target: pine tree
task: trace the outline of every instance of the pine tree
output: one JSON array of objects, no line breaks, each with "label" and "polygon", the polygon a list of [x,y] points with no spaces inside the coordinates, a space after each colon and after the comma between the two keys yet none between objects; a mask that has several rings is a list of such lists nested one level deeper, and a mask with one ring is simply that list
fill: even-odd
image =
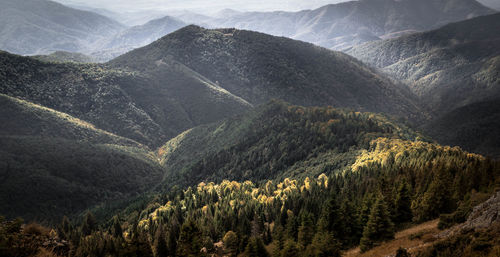
[{"label": "pine tree", "polygon": [[191,220],[187,220],[182,226],[180,233],[180,237],[178,241],[177,250],[177,256],[200,256],[200,251],[202,247],[202,242],[201,233],[198,227],[195,222]]},{"label": "pine tree", "polygon": [[340,257],[341,255],[340,248],[341,250],[341,245],[334,238],[330,233],[322,232],[318,232],[314,237],[310,245],[306,249],[304,255],[308,257]]},{"label": "pine tree", "polygon": [[232,231],[228,231],[223,238],[223,241],[226,252],[229,256],[236,256],[238,251],[238,246],[239,242],[238,239],[237,234]]},{"label": "pine tree", "polygon": [[247,257],[268,257],[269,255],[263,243],[261,238],[253,236],[249,240],[244,252],[244,256]]},{"label": "pine tree", "polygon": [[119,238],[123,237],[123,231],[118,217],[114,215],[112,227],[112,231],[111,231],[113,236]]},{"label": "pine tree", "polygon": [[313,221],[311,216],[309,213],[305,213],[307,214],[302,215],[302,221],[298,231],[298,243],[304,247],[304,248],[311,243],[312,239],[314,235]]},{"label": "pine tree", "polygon": [[450,187],[450,183],[449,179],[450,175],[449,172],[443,171],[438,171],[437,177],[433,180],[425,194],[419,207],[418,214],[419,212],[418,219],[419,221],[423,221],[431,219],[438,217],[442,213],[448,213],[452,211],[453,207],[453,203],[451,199]]},{"label": "pine tree", "polygon": [[155,234],[154,246],[153,246],[155,257],[165,257],[169,255],[169,252],[167,247],[163,229],[161,225],[160,227]]},{"label": "pine tree", "polygon": [[403,182],[398,189],[398,191],[395,202],[396,211],[395,216],[395,222],[400,223],[411,221],[413,216],[412,214],[411,205],[411,200],[410,193],[407,182]]},{"label": "pine tree", "polygon": [[81,229],[83,236],[87,236],[91,234],[93,232],[97,230],[97,223],[94,216],[89,212],[87,212],[84,218]]},{"label": "pine tree", "polygon": [[288,239],[285,243],[283,250],[281,252],[281,257],[295,257],[299,255],[299,249],[294,240]]},{"label": "pine tree", "polygon": [[324,207],[319,221],[318,222],[318,231],[329,232],[333,233],[334,237],[339,238],[344,236],[345,226],[343,219],[340,214],[340,207],[335,196],[331,196],[327,201],[325,207]]},{"label": "pine tree", "polygon": [[69,240],[70,238],[70,233],[72,229],[72,228],[71,224],[67,216],[64,216],[61,223],[57,228],[59,237],[62,239]]},{"label": "pine tree", "polygon": [[288,211],[287,217],[288,215],[286,226],[286,235],[287,237],[292,239],[295,240],[297,239],[299,223],[298,218],[290,211]]},{"label": "pine tree", "polygon": [[376,201],[371,210],[370,214],[369,219],[364,229],[360,244],[361,251],[363,252],[370,249],[380,242],[394,238],[394,226],[389,217],[389,213],[385,202],[383,196],[379,196]]}]

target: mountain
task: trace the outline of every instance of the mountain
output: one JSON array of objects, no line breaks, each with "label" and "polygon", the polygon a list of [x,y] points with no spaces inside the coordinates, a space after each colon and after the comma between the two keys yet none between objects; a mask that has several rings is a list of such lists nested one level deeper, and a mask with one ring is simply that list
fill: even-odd
[{"label": "mountain", "polygon": [[48,62],[63,62],[84,63],[92,63],[96,62],[96,59],[90,56],[85,55],[80,53],[76,53],[61,51],[57,51],[47,55],[43,55],[31,56],[33,58],[41,61]]},{"label": "mountain", "polygon": [[416,120],[425,115],[412,94],[404,85],[395,84],[350,56],[302,42],[245,30],[227,29],[210,30],[195,26],[188,26],[164,37],[145,47],[132,51],[113,60],[108,63],[111,67],[131,69],[149,73],[161,64],[166,67],[180,65],[187,67],[235,95],[255,105],[264,103],[273,98],[282,99],[291,103],[309,106],[314,105],[330,105],[338,107],[347,107],[365,111],[383,112]]},{"label": "mountain", "polygon": [[356,155],[363,149],[367,149],[371,140],[381,137],[394,138],[415,139],[418,135],[405,126],[397,125],[381,115],[340,110],[329,107],[322,108],[314,107],[307,108],[290,105],[280,101],[272,101],[242,116],[212,124],[193,128],[172,139],[159,149],[160,161],[167,170],[166,183],[178,185],[194,184],[203,181],[219,182],[223,179],[244,181],[249,180],[256,182],[269,179],[308,175],[317,176],[323,172],[341,169],[353,163]]},{"label": "mountain", "polygon": [[175,18],[165,16],[165,17],[147,22],[146,24],[132,27],[121,32],[107,40],[97,53],[93,54],[100,57],[103,53],[111,51],[112,55],[106,58],[111,59],[110,57],[116,57],[133,49],[147,45],[168,34],[181,28],[187,25],[183,22]]},{"label": "mountain", "polygon": [[[210,125],[194,128],[168,143],[159,153],[165,166],[182,178],[178,182],[169,170],[165,177],[169,187],[147,199],[135,202],[120,211],[108,213],[109,220],[97,227],[94,216],[89,212],[77,226],[65,219],[56,232],[59,239],[65,239],[66,243],[59,248],[59,253],[76,252],[75,256],[91,256],[96,253],[115,256],[125,256],[131,252],[141,256],[153,256],[152,252],[189,256],[202,252],[219,256],[230,253],[239,253],[243,256],[268,256],[272,252],[288,256],[309,256],[313,255],[340,256],[346,249],[361,244],[361,249],[370,249],[392,239],[396,231],[441,217],[440,223],[450,226],[465,221],[470,213],[477,214],[475,206],[493,194],[500,171],[498,163],[478,155],[465,152],[463,150],[421,141],[416,133],[380,115],[342,110],[329,107],[300,107],[277,101],[273,101],[247,114]],[[21,222],[15,220],[0,223],[0,235],[13,240],[3,248],[10,252],[35,230],[32,225],[20,230]],[[181,171],[169,165],[180,159],[186,163]],[[483,239],[481,249],[489,251],[494,246],[484,243],[494,239]],[[424,239],[429,247],[436,243],[437,250],[444,251],[437,241]],[[47,244],[40,243],[33,246],[35,250],[47,248]],[[405,240],[419,239],[420,235],[406,235]],[[32,241],[43,240],[44,233],[40,232]],[[382,230],[382,238],[369,235]],[[51,242],[59,240],[53,234]]]},{"label": "mountain", "polygon": [[0,157],[0,204],[0,212],[10,217],[21,216],[27,219],[34,219],[52,222],[60,220],[63,215],[76,215],[86,209],[106,201],[125,200],[156,185],[158,180],[162,176],[163,170],[147,147],[129,139],[123,138],[97,128],[93,125],[66,114],[22,100],[0,94]]},{"label": "mountain", "polygon": [[496,32],[500,31],[500,14],[494,14],[448,25],[433,31],[414,34],[390,40],[369,43],[352,48],[348,53],[371,65],[381,68],[388,74],[407,83],[412,89],[417,94],[438,113],[442,114],[446,112],[473,102],[496,96],[500,93],[500,83],[498,79],[500,54],[500,35]]},{"label": "mountain", "polygon": [[214,27],[232,27],[257,31],[279,36],[284,36],[313,43],[328,48],[339,50],[344,50],[354,45],[418,31],[424,31],[437,28],[449,23],[494,13],[495,11],[484,6],[474,0],[403,0],[399,1],[391,0],[362,0],[358,1],[352,1],[329,5],[313,10],[306,10],[298,12],[250,12],[233,15],[224,18],[214,19],[208,23]]},{"label": "mountain", "polygon": [[0,0],[0,49],[14,53],[25,55],[46,54],[59,50],[73,52],[81,52],[89,49],[89,46],[102,39],[121,30],[124,26],[106,17],[90,12],[73,9],[52,1],[42,0]]},{"label": "mountain", "polygon": [[475,151],[492,156],[498,156],[498,147],[495,147],[495,135],[500,131],[497,125],[495,113],[500,95],[500,35],[496,32],[500,31],[500,14],[494,14],[447,25],[437,30],[409,35],[394,39],[369,43],[354,47],[347,52],[365,62],[379,68],[384,72],[395,79],[401,80],[409,86],[434,113],[435,120],[424,128],[427,133],[443,144],[459,145],[470,151]]},{"label": "mountain", "polygon": [[427,135],[438,140],[440,144],[451,145],[458,145],[469,151],[491,156],[496,158],[500,157],[500,104],[500,97],[493,100],[473,103],[456,109],[436,119],[423,127],[423,129]]},{"label": "mountain", "polygon": [[0,93],[19,98],[60,111],[92,123],[97,127],[121,136],[135,140],[143,144],[153,147],[162,145],[165,141],[194,126],[212,122],[246,111],[251,105],[181,65],[165,67],[159,64],[156,70],[165,77],[160,78],[141,73],[112,69],[97,64],[50,63],[0,52],[1,82]]}]

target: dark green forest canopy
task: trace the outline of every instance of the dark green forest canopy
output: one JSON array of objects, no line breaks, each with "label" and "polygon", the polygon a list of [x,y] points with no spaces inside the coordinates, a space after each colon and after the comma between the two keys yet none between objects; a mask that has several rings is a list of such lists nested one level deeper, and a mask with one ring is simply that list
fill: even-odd
[{"label": "dark green forest canopy", "polygon": [[205,181],[219,181],[223,179],[260,181],[270,179],[293,176],[318,175],[326,171],[339,170],[353,161],[359,150],[368,148],[370,141],[379,137],[396,138],[414,140],[419,136],[405,125],[398,125],[382,115],[344,110],[328,107],[302,107],[288,104],[277,99],[245,115],[209,125],[197,127],[187,131],[168,142],[159,151],[162,164],[167,168],[166,183],[188,185]]}]

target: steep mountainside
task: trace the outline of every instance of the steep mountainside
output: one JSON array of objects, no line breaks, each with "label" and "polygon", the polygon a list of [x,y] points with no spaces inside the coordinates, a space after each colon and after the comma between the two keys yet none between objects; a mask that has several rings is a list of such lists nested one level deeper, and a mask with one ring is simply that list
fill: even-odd
[{"label": "steep mountainside", "polygon": [[159,76],[109,69],[95,64],[47,63],[6,53],[0,53],[0,93],[25,99],[41,105],[61,111],[92,123],[97,127],[153,147],[158,146],[185,130],[194,126],[219,120],[247,110],[251,105],[210,82],[201,76],[181,66],[169,67],[158,66],[156,70]]},{"label": "steep mountainside", "polygon": [[380,137],[414,139],[418,136],[406,127],[396,125],[380,115],[339,110],[330,107],[326,108],[313,107],[309,108],[294,106],[278,101],[273,101],[241,117],[191,129],[171,140],[159,150],[161,162],[167,169],[167,183],[184,184],[197,183],[201,181],[218,181],[222,179],[249,180],[256,181],[293,176],[314,175],[339,169],[351,164],[360,150],[368,148],[370,141]]},{"label": "steep mountainside", "polygon": [[167,16],[162,18],[150,21],[143,25],[140,25],[129,28],[106,40],[106,42],[101,46],[99,51],[93,54],[102,58],[104,57],[109,60],[133,49],[147,45],[162,37],[187,25],[178,19]]},{"label": "steep mountainside", "polygon": [[88,208],[105,201],[122,200],[148,190],[157,184],[158,179],[162,176],[163,170],[146,147],[138,143],[95,128],[93,125],[63,113],[25,101],[0,94],[0,212],[10,217],[21,216],[25,218],[54,222],[59,220],[64,215],[76,215]]},{"label": "steep mountainside", "polygon": [[500,14],[494,14],[448,25],[433,31],[405,36],[395,39],[370,43],[353,48],[347,52],[365,62],[382,69],[390,75],[398,79],[404,80],[435,112],[441,114],[467,104],[494,97],[500,95],[500,33]]},{"label": "steep mountainside", "polygon": [[469,151],[479,153],[493,157],[500,158],[500,97],[494,100],[475,103],[458,108],[440,117],[423,127],[426,134],[438,140],[440,144],[451,145],[458,145]]},{"label": "steep mountainside", "polygon": [[43,54],[47,54],[59,50],[74,52],[79,52],[88,50],[91,45],[100,40],[116,33],[125,27],[124,26],[106,17],[90,12],[73,9],[52,1],[44,0],[0,0],[0,49],[14,53],[26,55]]},{"label": "steep mountainside", "polygon": [[253,104],[261,104],[274,97],[299,105],[331,105],[337,107],[347,107],[365,111],[382,112],[414,119],[422,118],[426,114],[418,106],[411,92],[404,86],[395,84],[355,59],[343,54],[298,41],[249,31],[230,29],[209,30],[194,26],[188,26],[164,37],[148,46],[138,49],[112,60],[109,64],[114,67],[125,68],[151,73],[161,64],[166,67],[182,65],[200,74],[221,87]]},{"label": "steep mountainside", "polygon": [[491,14],[495,12],[474,0],[390,0],[361,0],[329,5],[313,10],[307,10],[293,13],[289,12],[267,12],[262,13],[256,12],[244,13],[224,18],[214,19],[208,23],[215,27],[233,27],[258,31],[279,36],[285,36],[314,43],[324,47],[342,50],[354,45],[411,32],[428,30],[440,27],[448,23],[483,15]]}]

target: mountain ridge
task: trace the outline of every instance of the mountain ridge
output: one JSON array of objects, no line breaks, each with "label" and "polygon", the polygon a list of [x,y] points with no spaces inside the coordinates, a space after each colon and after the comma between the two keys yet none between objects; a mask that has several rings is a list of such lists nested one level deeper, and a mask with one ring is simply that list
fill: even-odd
[{"label": "mountain ridge", "polygon": [[411,93],[402,85],[395,84],[350,56],[315,46],[311,44],[280,37],[276,37],[252,31],[229,29],[208,30],[194,25],[190,25],[170,34],[145,47],[137,49],[114,59],[108,63],[112,67],[145,70],[155,68],[157,62],[179,62],[207,78],[233,94],[246,100],[253,105],[264,103],[273,98],[281,99],[295,104],[306,105],[328,105],[352,108],[365,111],[383,112],[418,119],[423,112]]}]

